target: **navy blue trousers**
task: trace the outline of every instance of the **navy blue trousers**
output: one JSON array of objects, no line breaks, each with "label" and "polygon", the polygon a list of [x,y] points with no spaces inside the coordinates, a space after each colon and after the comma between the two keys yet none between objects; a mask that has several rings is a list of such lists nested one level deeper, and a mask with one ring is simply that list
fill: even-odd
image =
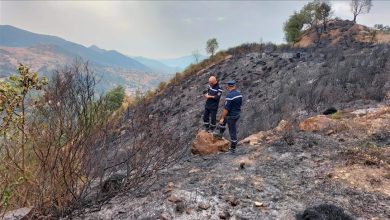
[{"label": "navy blue trousers", "polygon": [[221,134],[223,134],[226,128],[226,124],[228,126],[231,144],[231,146],[235,147],[236,146],[238,141],[237,134],[237,122],[240,116],[239,115],[237,116],[227,116],[224,120],[223,124],[220,125],[220,130]]},{"label": "navy blue trousers", "polygon": [[214,130],[216,126],[216,121],[217,109],[214,110],[214,109],[205,108],[204,114],[203,117],[204,125],[207,131],[208,130]]}]

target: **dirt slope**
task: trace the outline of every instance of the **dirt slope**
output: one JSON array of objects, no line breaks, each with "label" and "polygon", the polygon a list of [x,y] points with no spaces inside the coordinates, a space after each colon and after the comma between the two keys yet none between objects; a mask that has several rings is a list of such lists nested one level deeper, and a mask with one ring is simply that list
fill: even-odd
[{"label": "dirt slope", "polygon": [[293,45],[296,47],[300,47],[323,46],[329,46],[342,45],[349,46],[354,44],[369,43],[390,43],[390,34],[387,34],[382,31],[376,31],[373,29],[353,22],[348,20],[332,20],[327,23],[327,29],[319,36],[314,28],[307,30],[305,34]]},{"label": "dirt slope", "polygon": [[[185,161],[160,173],[156,178],[157,183],[146,193],[135,198],[125,194],[116,197],[100,208],[92,208],[78,217],[82,219],[230,219],[294,219],[296,214],[301,212],[308,207],[323,204],[332,204],[343,208],[347,214],[359,219],[390,219],[390,110],[387,106],[374,109],[365,109],[356,111],[346,110],[328,118],[347,127],[331,132],[325,129],[315,133],[302,131],[293,134],[293,143],[286,141],[286,131],[278,128],[270,131],[261,139],[251,144],[246,143],[239,145],[237,155],[223,153],[211,156],[192,156]],[[355,128],[360,122],[360,131]],[[368,117],[369,123],[364,122]]]}]

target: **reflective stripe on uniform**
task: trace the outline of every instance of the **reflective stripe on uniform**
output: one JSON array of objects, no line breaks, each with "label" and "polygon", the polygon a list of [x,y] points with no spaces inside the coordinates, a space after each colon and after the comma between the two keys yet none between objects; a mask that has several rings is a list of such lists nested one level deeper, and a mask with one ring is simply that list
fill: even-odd
[{"label": "reflective stripe on uniform", "polygon": [[209,89],[216,92],[220,90],[213,89],[209,84]]},{"label": "reflective stripe on uniform", "polygon": [[230,98],[226,98],[226,100],[233,100],[237,98],[242,98],[242,95],[240,95]]}]

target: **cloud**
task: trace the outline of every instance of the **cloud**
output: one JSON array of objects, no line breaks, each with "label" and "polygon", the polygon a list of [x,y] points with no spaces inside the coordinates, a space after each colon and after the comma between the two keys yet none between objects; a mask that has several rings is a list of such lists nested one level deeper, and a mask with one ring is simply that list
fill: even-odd
[{"label": "cloud", "polygon": [[215,19],[219,22],[221,22],[226,20],[226,17],[222,16],[220,16]]},{"label": "cloud", "polygon": [[335,1],[331,2],[331,3],[334,14],[334,16],[343,17],[343,18],[348,17],[351,15],[350,8],[350,4],[348,0],[348,2],[344,1]]}]

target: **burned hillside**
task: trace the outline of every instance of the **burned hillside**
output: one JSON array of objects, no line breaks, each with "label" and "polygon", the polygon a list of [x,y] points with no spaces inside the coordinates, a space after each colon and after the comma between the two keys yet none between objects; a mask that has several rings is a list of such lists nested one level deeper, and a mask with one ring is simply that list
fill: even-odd
[{"label": "burned hillside", "polygon": [[[222,58],[188,74],[179,74],[166,85],[127,111],[117,137],[113,139],[112,146],[119,149],[130,146],[134,130],[134,121],[140,130],[143,123],[149,127],[145,135],[139,135],[151,146],[139,145],[156,153],[151,161],[159,166],[149,168],[153,183],[142,188],[143,192],[134,194],[124,191],[96,208],[88,208],[76,213],[79,218],[156,219],[294,219],[328,210],[328,214],[341,215],[346,218],[381,219],[390,218],[388,189],[389,147],[388,107],[390,96],[390,44],[374,44],[367,41],[353,44],[339,44],[301,48],[284,46],[249,44],[240,46],[219,54]],[[245,99],[239,124],[239,137],[241,141],[236,155],[220,154],[199,157],[190,153],[192,142],[202,125],[201,117],[204,105],[202,93],[207,85],[207,79],[214,74],[222,85],[233,78]],[[158,158],[170,159],[181,158],[174,161],[173,166],[164,166]],[[121,156],[113,155],[119,161]],[[328,111],[327,116],[321,114]]]},{"label": "burned hillside", "polygon": [[238,87],[244,97],[243,113],[239,123],[240,130],[239,138],[243,138],[259,130],[266,130],[276,126],[280,120],[299,120],[314,114],[322,112],[329,107],[344,108],[368,105],[382,101],[387,98],[390,85],[390,45],[367,45],[348,48],[339,47],[292,49],[281,49],[258,51],[252,51],[246,54],[241,53],[228,55],[224,60],[192,75],[185,76],[182,80],[170,84],[153,98],[148,107],[151,115],[166,115],[166,126],[175,128],[176,135],[189,144],[195,136],[196,132],[201,126],[201,117],[204,101],[201,95],[207,84],[208,77],[214,75],[223,83],[230,79],[238,81]]}]

